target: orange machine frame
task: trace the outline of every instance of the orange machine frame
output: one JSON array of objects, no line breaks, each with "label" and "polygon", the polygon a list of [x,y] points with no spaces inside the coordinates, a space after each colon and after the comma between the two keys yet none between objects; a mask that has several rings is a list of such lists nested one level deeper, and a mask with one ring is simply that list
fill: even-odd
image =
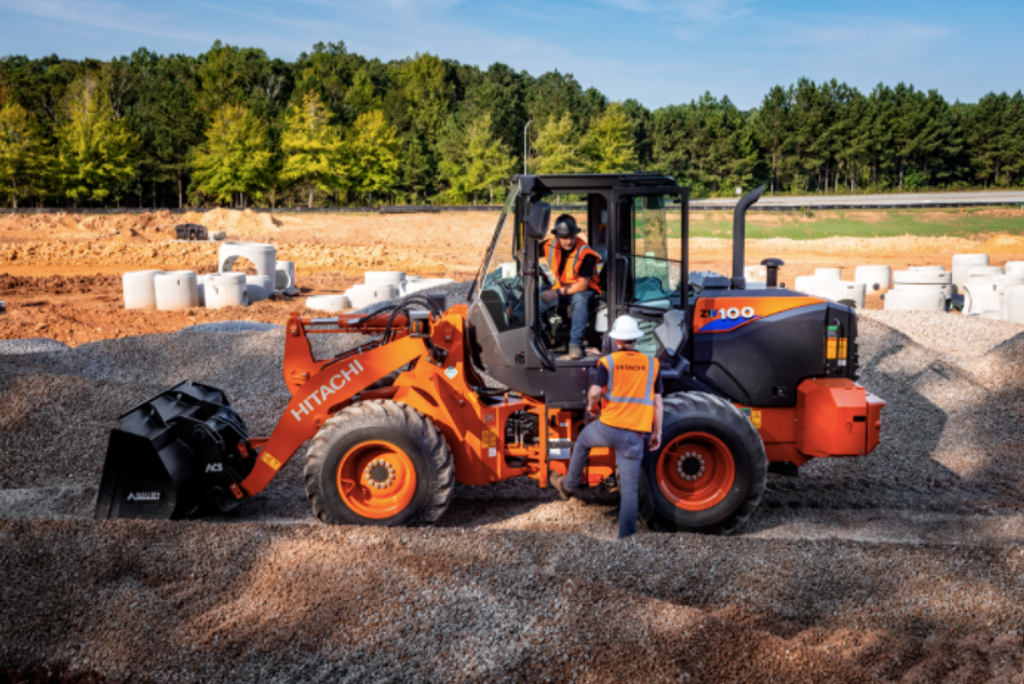
[{"label": "orange machine frame", "polygon": [[[249,440],[258,453],[256,464],[234,495],[239,498],[258,494],[303,444],[314,436],[327,419],[357,400],[389,398],[415,408],[431,419],[444,435],[453,455],[456,480],[467,485],[486,484],[527,474],[546,488],[550,469],[565,475],[568,459],[547,460],[549,440],[574,440],[584,424],[579,411],[548,409],[543,402],[511,392],[496,397],[484,395],[473,388],[483,384],[469,360],[466,330],[466,305],[457,305],[432,321],[428,331],[414,336],[405,315],[397,315],[392,322],[390,339],[372,341],[329,360],[315,360],[308,335],[328,333],[384,333],[387,316],[343,315],[328,319],[309,319],[292,313],[287,323],[283,373],[292,398],[269,438]],[[852,381],[843,379],[808,379],[799,385],[797,405],[783,408],[742,407],[762,436],[769,461],[787,461],[799,466],[816,457],[868,454],[878,443],[881,408],[886,404]],[[539,415],[539,444],[533,445],[505,443],[507,418],[522,410]],[[595,486],[615,472],[614,451],[593,448],[583,480]],[[407,365],[392,386],[369,390],[370,384]],[[510,466],[505,457],[515,458],[520,465]]]}]

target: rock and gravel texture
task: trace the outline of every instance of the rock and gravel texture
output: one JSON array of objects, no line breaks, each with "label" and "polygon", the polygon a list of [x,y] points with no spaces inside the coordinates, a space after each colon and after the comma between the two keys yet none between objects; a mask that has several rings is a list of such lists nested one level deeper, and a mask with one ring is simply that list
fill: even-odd
[{"label": "rock and gravel texture", "polygon": [[[870,457],[813,461],[795,479],[772,475],[761,506],[738,537],[647,533],[626,542],[615,541],[616,493],[602,488],[567,503],[525,479],[476,488],[461,487],[436,528],[394,530],[322,526],[311,516],[301,480],[301,451],[265,492],[229,515],[187,523],[93,522],[90,518],[108,433],[120,411],[187,376],[225,389],[255,434],[269,434],[289,397],[280,380],[283,330],[195,331],[92,343],[62,352],[0,356],[0,591],[0,667],[54,668],[130,681],[780,681],[1024,682],[1024,396],[1024,328],[996,321],[906,312],[865,312],[860,318],[862,383],[886,400],[882,444]],[[323,355],[357,342],[356,336],[315,336]]]}]

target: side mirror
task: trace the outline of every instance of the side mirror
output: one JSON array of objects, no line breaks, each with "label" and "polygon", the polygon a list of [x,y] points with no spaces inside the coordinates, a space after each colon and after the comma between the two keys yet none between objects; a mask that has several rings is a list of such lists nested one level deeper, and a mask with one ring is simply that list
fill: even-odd
[{"label": "side mirror", "polygon": [[526,230],[529,237],[536,240],[543,240],[547,235],[550,222],[551,210],[550,203],[540,201],[532,203],[531,209],[525,218]]}]

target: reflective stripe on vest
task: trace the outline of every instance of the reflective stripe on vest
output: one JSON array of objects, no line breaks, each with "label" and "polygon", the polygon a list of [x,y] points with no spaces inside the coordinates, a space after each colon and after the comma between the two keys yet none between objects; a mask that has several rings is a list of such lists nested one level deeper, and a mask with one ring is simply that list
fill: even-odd
[{"label": "reflective stripe on vest", "polygon": [[[657,361],[637,352],[616,352],[601,359],[608,371],[608,379],[602,395],[603,402],[601,420],[609,426],[649,433],[653,425],[655,398],[655,386],[659,365]],[[620,384],[626,383],[624,387],[616,387],[615,356],[620,355],[620,360],[634,364],[646,363],[646,373],[642,384],[638,382],[639,378],[622,379],[621,370],[619,376]],[[636,371],[625,371],[633,373],[640,371],[639,367]]]}]

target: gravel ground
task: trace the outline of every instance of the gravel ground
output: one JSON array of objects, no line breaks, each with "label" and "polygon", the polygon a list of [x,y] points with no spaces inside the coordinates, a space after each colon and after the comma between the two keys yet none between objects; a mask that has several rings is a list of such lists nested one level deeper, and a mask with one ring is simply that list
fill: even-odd
[{"label": "gravel ground", "polygon": [[71,347],[61,342],[47,338],[26,338],[28,339],[0,340],[0,355],[13,355],[30,354],[49,353],[65,351]]},{"label": "gravel ground", "polygon": [[[0,666],[57,667],[131,680],[406,681],[860,681],[955,682],[1020,681],[1024,678],[1024,500],[1024,396],[1024,327],[951,315],[872,311],[861,315],[862,383],[886,400],[882,444],[870,457],[813,461],[795,479],[772,475],[762,504],[739,537],[721,538],[643,532],[627,543],[614,541],[616,493],[600,489],[568,504],[526,479],[458,491],[437,529],[391,530],[323,527],[311,517],[301,481],[302,452],[261,495],[226,517],[191,523],[92,522],[90,517],[108,432],[120,411],[187,376],[225,388],[255,434],[268,434],[289,398],[279,379],[283,331],[195,331],[93,343],[60,353],[0,357],[0,519],[0,602],[8,619],[0,621]],[[357,336],[316,336],[317,343],[348,347]]]}]

